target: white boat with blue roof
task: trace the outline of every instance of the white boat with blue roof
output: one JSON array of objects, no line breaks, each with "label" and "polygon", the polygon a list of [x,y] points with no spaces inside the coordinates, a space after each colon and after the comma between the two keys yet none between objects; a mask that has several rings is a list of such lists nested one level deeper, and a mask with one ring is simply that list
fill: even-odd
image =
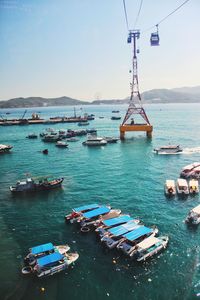
[{"label": "white boat with blue roof", "polygon": [[93,203],[94,204],[85,205],[75,208],[72,209],[72,213],[66,215],[65,218],[66,221],[70,221],[72,223],[76,221],[82,214],[93,210],[99,208],[100,206],[99,204]]},{"label": "white boat with blue roof", "polygon": [[134,252],[134,251],[137,247],[137,244],[141,242],[146,238],[150,236],[154,236],[158,233],[158,229],[155,227],[156,228],[151,228],[144,226],[139,226],[139,227],[123,235],[121,240],[119,244],[117,246],[118,249],[122,250],[123,253],[131,257],[133,256]]},{"label": "white boat with blue roof", "polygon": [[37,259],[47,255],[50,254],[58,252],[58,253],[63,254],[69,251],[70,249],[70,248],[67,244],[65,245],[61,245],[55,246],[51,243],[48,243],[40,245],[30,248],[29,251],[28,255],[24,258],[24,263],[31,266],[35,265]]}]

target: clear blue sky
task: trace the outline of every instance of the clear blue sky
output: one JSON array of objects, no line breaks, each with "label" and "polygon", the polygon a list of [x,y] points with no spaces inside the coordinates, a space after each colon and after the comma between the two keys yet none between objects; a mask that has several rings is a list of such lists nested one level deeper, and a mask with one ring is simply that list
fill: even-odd
[{"label": "clear blue sky", "polygon": [[[122,0],[4,0],[0,0],[0,99],[5,100],[16,97],[40,96],[45,97],[57,97],[65,95],[74,98],[91,101],[97,98],[103,99],[122,98],[129,96],[129,86],[130,78],[129,69],[131,65],[131,53],[130,44],[126,44],[127,32]],[[138,59],[139,79],[141,91],[157,88],[168,88],[200,85],[200,0],[190,0],[186,5],[160,25],[160,47],[150,47],[149,43],[150,31],[141,33],[140,44],[140,53]],[[137,27],[142,31],[155,24],[183,2],[183,0],[143,0],[142,8]],[[132,30],[139,7],[140,0],[126,0],[129,25]]]}]

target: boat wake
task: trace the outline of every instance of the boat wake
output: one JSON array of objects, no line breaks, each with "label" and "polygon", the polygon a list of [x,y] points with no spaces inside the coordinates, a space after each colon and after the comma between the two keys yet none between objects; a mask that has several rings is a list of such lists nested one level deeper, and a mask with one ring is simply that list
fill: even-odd
[{"label": "boat wake", "polygon": [[200,153],[200,147],[195,147],[191,148],[184,148],[182,154],[189,154]]}]

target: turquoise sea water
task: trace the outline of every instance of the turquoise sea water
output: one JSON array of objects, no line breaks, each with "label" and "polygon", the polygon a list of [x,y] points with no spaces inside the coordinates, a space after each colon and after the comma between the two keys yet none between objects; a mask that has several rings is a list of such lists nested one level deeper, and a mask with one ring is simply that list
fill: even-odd
[{"label": "turquoise sea water", "polygon": [[[200,291],[200,275],[199,256],[200,228],[188,228],[183,222],[189,210],[199,204],[199,196],[182,199],[166,199],[163,192],[163,186],[166,179],[178,179],[181,168],[185,165],[200,160],[199,135],[200,122],[199,113],[200,106],[196,104],[166,105],[157,104],[147,106],[148,115],[154,127],[153,139],[148,141],[143,133],[128,135],[127,141],[98,148],[88,148],[81,145],[86,138],[82,136],[78,142],[69,144],[69,149],[59,149],[53,144],[44,144],[40,139],[32,140],[24,138],[31,132],[41,133],[48,125],[16,126],[0,127],[0,143],[10,144],[14,146],[12,154],[0,155],[0,299],[18,300],[53,299],[51,300],[76,299],[118,299],[122,300],[137,299],[195,299]],[[98,242],[94,233],[84,235],[80,233],[76,226],[65,224],[64,215],[74,207],[93,202],[108,204],[141,219],[147,225],[157,224],[161,235],[169,235],[170,241],[168,249],[144,264],[137,264],[115,251],[108,251]],[[72,250],[79,251],[80,257],[74,268],[49,278],[41,279],[21,276],[21,269],[23,258],[29,247],[50,241],[56,244],[69,243]],[[30,195],[12,196],[8,187],[23,177],[26,172],[34,176],[50,174],[65,177],[62,189]],[[94,113],[96,117],[87,128],[96,128],[99,135],[119,135],[118,128],[120,121],[110,121],[111,111],[116,108],[123,114],[127,106],[88,106],[83,108],[85,112]],[[155,155],[152,151],[155,147],[169,143],[182,144],[185,154],[171,156]],[[42,117],[73,114],[73,107],[57,107],[55,108],[38,108]],[[75,124],[58,124],[50,126],[56,129],[81,129]],[[23,109],[7,109],[0,112],[10,111],[12,118],[23,115]],[[39,151],[45,148],[49,148],[49,155],[44,155]],[[98,117],[105,116],[104,120]],[[45,291],[40,291],[43,286]],[[35,111],[30,109],[28,113]]]}]

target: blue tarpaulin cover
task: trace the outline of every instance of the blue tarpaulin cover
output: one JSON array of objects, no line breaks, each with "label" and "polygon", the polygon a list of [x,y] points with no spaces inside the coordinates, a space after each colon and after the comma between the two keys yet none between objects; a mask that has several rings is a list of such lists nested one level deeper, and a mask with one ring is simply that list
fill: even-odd
[{"label": "blue tarpaulin cover", "polygon": [[137,239],[142,236],[147,234],[153,232],[153,229],[143,226],[141,226],[141,227],[128,233],[123,236],[124,237],[129,240],[132,241],[136,240]]},{"label": "blue tarpaulin cover", "polygon": [[132,218],[128,215],[123,215],[125,216],[121,216],[114,218],[103,221],[103,224],[107,226],[113,226],[119,224],[125,223],[131,220]]},{"label": "blue tarpaulin cover", "polygon": [[98,208],[100,206],[97,204],[89,204],[91,205],[86,205],[76,208],[73,209],[73,211],[78,213],[79,212],[87,210],[94,209]]},{"label": "blue tarpaulin cover", "polygon": [[59,253],[60,252],[55,252],[55,253],[45,256],[41,258],[37,259],[37,263],[40,267],[48,265],[56,262],[62,259],[63,259],[64,256]]},{"label": "blue tarpaulin cover", "polygon": [[111,209],[105,206],[103,206],[97,209],[95,209],[89,212],[83,214],[83,217],[88,218],[90,218],[101,215],[102,214],[108,213],[110,210]]},{"label": "blue tarpaulin cover", "polygon": [[37,246],[36,246],[32,248],[31,249],[31,253],[35,255],[37,255],[37,254],[52,250],[54,249],[54,247],[52,243],[48,243],[44,244],[41,245]]},{"label": "blue tarpaulin cover", "polygon": [[133,219],[132,221],[130,221],[127,223],[123,225],[118,226],[109,230],[110,233],[116,236],[119,236],[124,234],[130,231],[139,227],[141,226],[137,224],[136,224]]}]

